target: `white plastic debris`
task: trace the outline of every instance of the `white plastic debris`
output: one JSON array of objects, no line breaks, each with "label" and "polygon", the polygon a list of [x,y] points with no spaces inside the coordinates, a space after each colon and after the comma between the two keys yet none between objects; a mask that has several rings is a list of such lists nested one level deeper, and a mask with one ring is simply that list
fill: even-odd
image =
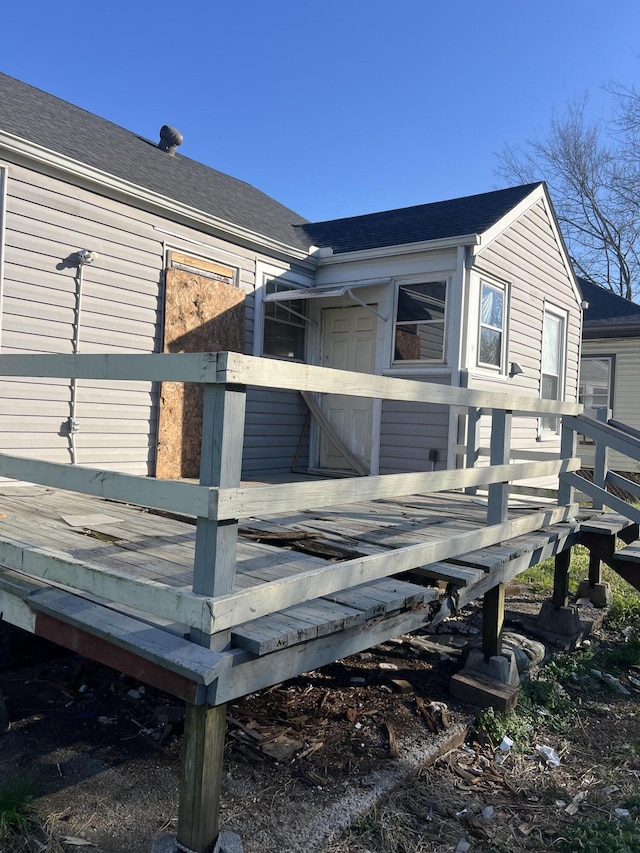
[{"label": "white plastic debris", "polygon": [[560,758],[556,751],[550,747],[542,745],[536,745],[536,749],[539,754],[542,755],[549,764],[554,767],[558,767],[561,763]]},{"label": "white plastic debris", "polygon": [[493,806],[486,806],[482,811],[482,817],[487,820],[492,818],[495,814],[495,810]]},{"label": "white plastic debris", "polygon": [[610,785],[603,789],[603,793],[607,796],[609,796],[614,793],[620,790],[618,786],[616,785]]},{"label": "white plastic debris", "polygon": [[465,838],[461,838],[458,843],[455,849],[455,853],[466,853],[471,849],[471,845]]},{"label": "white plastic debris", "polygon": [[624,818],[628,818],[631,816],[629,810],[622,808],[615,808],[614,813],[619,817]]},{"label": "white plastic debris", "polygon": [[468,809],[466,808],[462,810],[457,812],[456,811],[456,816],[459,817],[466,815],[468,813]]},{"label": "white plastic debris", "polygon": [[503,752],[507,752],[513,747],[514,743],[513,739],[512,739],[505,735],[500,745],[499,749]]}]

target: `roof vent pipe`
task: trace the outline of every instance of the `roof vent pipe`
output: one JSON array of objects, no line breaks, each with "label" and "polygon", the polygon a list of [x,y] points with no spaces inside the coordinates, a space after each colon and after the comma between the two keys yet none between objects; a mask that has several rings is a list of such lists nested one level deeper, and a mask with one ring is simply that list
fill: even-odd
[{"label": "roof vent pipe", "polygon": [[167,125],[163,125],[160,131],[160,140],[158,144],[159,149],[168,153],[174,156],[177,147],[181,145],[183,141],[183,135],[176,129]]}]

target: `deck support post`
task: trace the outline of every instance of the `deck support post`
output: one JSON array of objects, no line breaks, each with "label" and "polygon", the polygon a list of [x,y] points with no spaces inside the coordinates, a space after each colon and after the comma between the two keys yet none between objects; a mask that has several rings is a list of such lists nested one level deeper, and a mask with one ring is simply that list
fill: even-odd
[{"label": "deck support post", "polygon": [[188,704],[186,710],[177,839],[178,844],[195,853],[209,853],[218,834],[219,815],[226,718],[226,705],[212,707],[205,705],[196,706]]},{"label": "deck support post", "polygon": [[[177,842],[195,853],[209,853],[219,832],[219,804],[223,764],[226,715],[226,705],[215,706],[187,704],[183,748],[183,769],[180,792]],[[202,441],[200,472],[200,484],[207,486],[231,487],[240,485],[246,399],[246,387],[208,383],[204,385]],[[219,596],[232,592],[235,572],[238,523],[235,519],[221,522],[203,517],[197,517],[193,591],[208,596]],[[230,631],[210,635],[191,627],[192,642],[220,651],[229,644]]]},{"label": "deck support post", "polygon": [[553,605],[556,609],[567,607],[569,599],[569,569],[571,557],[571,547],[556,555],[554,562],[554,581],[552,601]]},{"label": "deck support post", "polygon": [[[451,695],[482,707],[492,707],[504,713],[509,711],[516,705],[519,682],[518,670],[514,654],[510,651],[503,653],[502,642],[505,602],[505,583],[500,583],[485,592],[483,599],[483,623],[482,650],[474,649],[470,651],[463,669],[451,678],[450,689]],[[492,412],[492,424],[490,450],[490,465],[508,464],[510,456],[512,412],[495,408]],[[509,482],[505,481],[489,485],[487,525],[497,525],[508,521]]]},{"label": "deck support post", "polygon": [[486,592],[483,599],[483,623],[482,648],[486,662],[502,653],[502,637],[504,621],[505,589],[505,584],[500,584]]}]

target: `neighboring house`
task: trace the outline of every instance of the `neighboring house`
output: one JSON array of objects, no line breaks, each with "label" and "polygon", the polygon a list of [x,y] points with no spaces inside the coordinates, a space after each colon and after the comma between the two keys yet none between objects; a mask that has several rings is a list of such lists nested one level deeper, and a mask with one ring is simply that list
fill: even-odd
[{"label": "neighboring house", "polygon": [[[312,224],[249,185],[173,152],[180,135],[165,129],[161,146],[12,78],[0,74],[0,345],[2,352],[144,352],[243,349],[248,353],[393,376],[568,400],[576,399],[581,328],[581,299],[544,183],[536,183],[448,201]],[[130,382],[127,387],[35,380],[27,384],[0,380],[0,451],[141,474],[192,475],[198,466],[192,431],[199,401],[173,387]],[[250,391],[245,434],[244,476],[286,473],[292,468],[337,471],[353,467],[319,424],[328,421],[363,471],[384,473],[455,466],[459,423],[448,409],[329,395],[314,403],[292,392]],[[514,424],[513,448],[524,449],[559,440],[556,419]],[[94,263],[79,264],[82,249],[99,254]]]},{"label": "neighboring house", "polygon": [[[595,417],[597,408],[606,407],[612,410],[613,417],[631,427],[640,430],[640,306],[580,277],[578,281],[584,299],[589,305],[584,311],[583,336],[579,392],[586,414]],[[609,456],[609,468],[638,474],[637,464],[611,449]],[[579,452],[586,467],[593,467],[593,444],[584,438],[580,443]]]}]

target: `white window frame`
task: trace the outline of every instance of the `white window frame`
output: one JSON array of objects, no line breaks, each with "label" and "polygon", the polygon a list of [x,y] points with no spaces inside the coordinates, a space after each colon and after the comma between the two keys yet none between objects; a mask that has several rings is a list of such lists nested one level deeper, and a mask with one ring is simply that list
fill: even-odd
[{"label": "white window frame", "polygon": [[[615,390],[615,374],[616,356],[612,353],[602,354],[582,353],[580,360],[580,373],[578,395],[578,400],[584,407],[585,414],[595,417],[594,409],[601,408],[598,406],[589,406],[585,404],[585,382],[583,376],[583,362],[588,361],[605,361],[609,363],[609,369],[607,395],[607,400],[603,405],[612,410]],[[586,445],[595,443],[592,439],[583,435],[579,435],[579,443]]]},{"label": "white window frame", "polygon": [[254,309],[253,348],[253,354],[260,357],[279,359],[301,363],[306,363],[308,355],[309,341],[308,320],[301,320],[305,330],[303,348],[303,359],[288,358],[284,356],[277,356],[264,353],[265,296],[267,284],[275,279],[283,289],[300,290],[306,290],[313,284],[311,279],[297,274],[286,268],[258,263],[256,271],[256,283]]},{"label": "white window frame", "polygon": [[[508,331],[508,319],[509,289],[507,283],[501,282],[482,274],[479,279],[478,301],[477,350],[476,365],[479,369],[488,371],[501,376],[506,376],[507,371]],[[482,321],[482,302],[484,285],[502,293],[502,326],[498,327]],[[501,341],[499,361],[498,365],[480,361],[482,328],[494,331],[498,331],[501,335]]]},{"label": "white window frame", "polygon": [[[558,346],[558,385],[555,400],[560,401],[564,400],[566,380],[567,342],[568,312],[550,303],[545,300],[543,307],[543,318],[540,357],[540,399],[553,399],[542,397],[544,374],[544,336],[548,317],[560,321],[561,334]],[[556,439],[560,432],[560,417],[550,417],[542,417],[538,419],[538,440]],[[551,426],[544,422],[548,420],[555,420],[555,425]]]},{"label": "white window frame", "polygon": [[[425,275],[418,277],[397,279],[394,283],[393,312],[393,322],[391,328],[391,340],[390,367],[396,369],[406,367],[413,369],[420,368],[440,367],[448,365],[448,314],[451,295],[451,275]],[[445,284],[444,316],[442,321],[422,321],[427,324],[443,323],[443,334],[442,357],[438,359],[394,359],[396,335],[396,331],[398,327],[398,321],[397,316],[398,312],[400,288],[422,284],[441,283]],[[410,321],[400,321],[400,325],[411,325]]]}]

